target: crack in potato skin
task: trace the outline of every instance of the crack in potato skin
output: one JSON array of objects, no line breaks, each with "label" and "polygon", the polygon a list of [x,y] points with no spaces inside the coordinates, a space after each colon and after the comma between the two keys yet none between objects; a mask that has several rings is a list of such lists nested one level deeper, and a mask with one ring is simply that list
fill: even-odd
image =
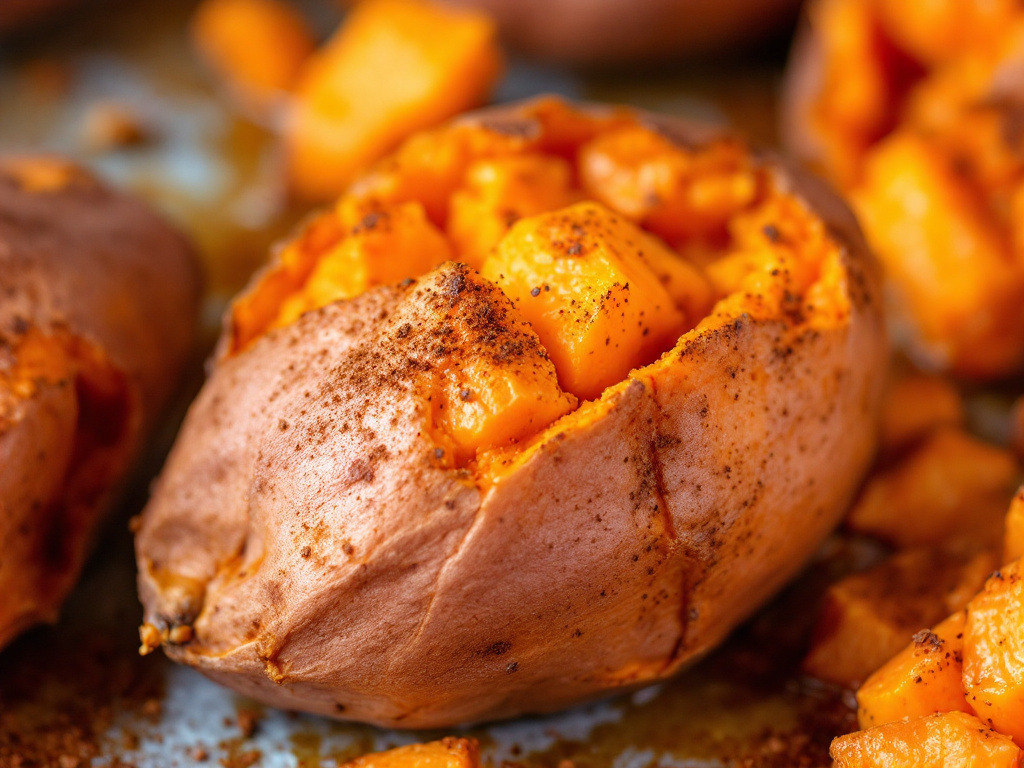
[{"label": "crack in potato skin", "polygon": [[[544,100],[465,119],[450,129],[451,143],[426,134],[385,162],[279,254],[229,316],[219,360],[191,412],[143,518],[137,542],[145,617],[160,632],[184,615],[175,579],[202,586],[202,601],[189,604],[193,639],[164,648],[169,655],[252,697],[281,706],[387,725],[429,727],[552,710],[660,679],[705,653],[795,572],[838,517],[872,455],[885,349],[874,267],[849,213],[828,191],[768,158],[750,155],[770,202],[785,200],[786,216],[765,232],[761,205],[728,219],[767,256],[719,276],[731,289],[658,357],[516,441],[478,450],[473,459],[459,460],[438,435],[430,379],[450,355],[463,364],[553,370],[538,337],[499,288],[468,266],[447,261],[423,275],[323,305],[271,330],[282,302],[312,275],[318,255],[345,238],[344,220],[358,224],[368,212],[364,200],[402,199],[418,188],[426,218],[442,231],[458,173],[423,185],[423,147],[459,157],[509,146],[566,158],[601,131],[654,121],[626,110],[580,110]],[[667,121],[656,125],[675,145],[697,151],[717,135]],[[503,322],[475,326],[481,306]]]}]

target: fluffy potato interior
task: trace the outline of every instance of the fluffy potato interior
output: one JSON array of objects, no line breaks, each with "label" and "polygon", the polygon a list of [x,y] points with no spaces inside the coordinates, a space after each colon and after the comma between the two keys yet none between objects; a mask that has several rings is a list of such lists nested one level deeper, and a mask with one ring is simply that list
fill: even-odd
[{"label": "fluffy potato interior", "polygon": [[464,466],[477,462],[483,453],[522,444],[571,411],[659,359],[712,312],[716,303],[734,296],[728,310],[842,316],[845,310],[836,245],[820,219],[778,183],[738,140],[719,137],[696,149],[679,144],[625,112],[587,113],[553,100],[540,100],[531,109],[530,124],[461,123],[417,136],[354,186],[332,208],[318,215],[280,254],[278,260],[232,308],[229,356],[249,346],[269,330],[290,325],[302,314],[382,285],[413,279],[450,259],[466,263],[513,300],[513,316],[534,334],[555,375],[535,367],[473,362],[466,340],[454,333],[448,344],[463,351],[462,365],[444,367],[432,380],[431,399],[438,444]]}]

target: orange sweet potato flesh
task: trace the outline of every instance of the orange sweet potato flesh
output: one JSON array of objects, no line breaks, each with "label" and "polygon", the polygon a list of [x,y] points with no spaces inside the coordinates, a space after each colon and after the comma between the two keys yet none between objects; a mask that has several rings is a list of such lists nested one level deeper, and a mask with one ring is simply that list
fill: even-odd
[{"label": "orange sweet potato flesh", "polygon": [[948,712],[879,726],[840,737],[833,741],[830,751],[836,768],[1019,768],[1023,754],[1011,739],[986,727],[977,717],[961,712]]},{"label": "orange sweet potato flesh", "polygon": [[963,668],[963,683],[968,703],[982,720],[997,730],[1010,736],[1019,744],[1024,743],[1024,636],[1021,631],[1024,621],[1024,584],[1019,561],[1015,561],[992,575],[981,593],[969,602],[964,633]]},{"label": "orange sweet potato flesh", "polygon": [[980,587],[998,561],[992,552],[956,552],[933,549],[915,549],[898,553],[872,569],[846,577],[830,587],[826,593],[808,653],[803,664],[804,671],[820,679],[848,687],[855,687],[881,668],[905,646],[912,636],[924,628],[935,625],[951,612],[962,610]]},{"label": "orange sweet potato flesh", "polygon": [[573,190],[573,168],[566,159],[537,153],[510,157],[479,160],[465,171],[465,186],[452,196],[448,229],[460,260],[479,269],[488,254],[502,239],[514,223],[522,218],[569,206],[579,194]]},{"label": "orange sweet potato flesh", "polygon": [[407,745],[383,752],[365,755],[344,764],[342,768],[480,768],[479,745],[474,739],[454,738],[450,737],[437,741]]},{"label": "orange sweet potato flesh", "polygon": [[[700,318],[686,319],[646,261],[647,255],[668,250],[660,243],[599,204],[582,203],[518,222],[481,266],[481,274],[499,286],[514,302],[519,312],[532,326],[555,364],[562,387],[582,399],[591,399],[674,344],[675,340]],[[677,257],[667,252],[661,255],[666,261]]]},{"label": "orange sweet potato flesh", "polygon": [[[413,138],[364,175],[281,250],[232,307],[211,376],[194,404],[140,524],[137,543],[146,645],[266,703],[385,725],[432,727],[553,710],[667,677],[710,650],[801,567],[836,522],[872,458],[886,351],[874,268],[850,213],[822,185],[748,149],[742,159],[758,190],[717,233],[716,259],[742,252],[721,292],[702,267],[606,200],[589,200],[578,169],[581,147],[623,126],[654,132],[684,150],[695,166],[741,144],[720,132],[622,109],[584,108],[544,99],[472,115]],[[453,260],[349,297],[324,293],[294,320],[280,320],[282,307],[321,283],[316,277],[367,217],[414,204],[460,256],[455,237],[461,194],[479,190],[480,173],[512,176],[524,165],[563,178],[568,163],[568,201],[532,188],[532,172],[491,189],[516,206],[506,231],[481,221],[495,245],[483,255],[483,271]],[[583,375],[583,400],[568,389],[552,340],[577,318],[573,302],[595,305],[612,351],[635,332],[598,305],[586,284],[563,305],[565,319],[531,317],[525,307],[573,272],[563,265],[545,272],[543,253],[594,267],[585,256],[604,253],[595,281],[626,265],[647,325],[658,330],[680,322],[639,360],[613,356],[620,377],[601,389]],[[505,291],[486,265],[502,253],[537,276]],[[418,270],[413,253],[399,248],[393,266]]]},{"label": "orange sweet potato flesh", "polygon": [[982,543],[994,543],[1001,537],[1006,506],[1011,497],[1018,470],[1017,462],[1009,451],[983,442],[956,427],[939,427],[894,465],[884,468],[869,479],[847,517],[846,524],[852,530],[873,535],[900,547],[938,545],[952,538],[966,538]]},{"label": "orange sweet potato flesh", "polygon": [[260,114],[272,108],[292,89],[304,63],[314,50],[313,37],[304,20],[292,5],[282,0],[202,0],[191,21],[191,37],[194,46],[233,97],[237,98],[243,106]]},{"label": "orange sweet potato flesh", "polygon": [[66,161],[52,158],[0,158],[0,325],[0,538],[5,544],[0,569],[0,647],[29,625],[56,620],[63,599],[74,585],[104,515],[114,499],[144,438],[172,392],[189,350],[198,306],[199,283],[194,253],[177,232],[140,203],[110,190],[94,177]]},{"label": "orange sweet potato flesh", "polygon": [[826,173],[850,197],[870,243],[887,269],[895,334],[916,361],[966,377],[988,380],[1005,376],[1024,367],[1024,319],[1018,309],[1024,299],[1024,257],[1019,220],[1024,163],[1012,125],[1021,102],[1016,84],[1024,35],[1024,11],[1014,0],[932,0],[909,8],[896,0],[817,0],[807,5],[808,22],[795,47],[788,74],[784,112],[787,143],[798,156]]},{"label": "orange sweet potato flesh", "polygon": [[306,63],[296,85],[294,102],[285,129],[288,182],[299,197],[312,201],[325,201],[341,193],[354,177],[406,137],[484,102],[502,69],[493,21],[481,12],[436,5],[425,0],[367,0],[356,5],[334,37]]},{"label": "orange sweet potato flesh", "polygon": [[857,691],[858,719],[861,728],[866,729],[908,718],[912,719],[937,713],[958,711],[974,714],[967,702],[962,684],[963,632],[967,612],[960,611],[928,630],[922,630],[914,635],[909,645],[873,673]]}]

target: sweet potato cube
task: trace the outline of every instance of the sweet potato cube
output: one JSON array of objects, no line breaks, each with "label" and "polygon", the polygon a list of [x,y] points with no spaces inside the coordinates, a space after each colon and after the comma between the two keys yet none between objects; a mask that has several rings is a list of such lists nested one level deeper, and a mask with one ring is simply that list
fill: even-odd
[{"label": "sweet potato cube", "polygon": [[230,93],[241,101],[244,106],[260,111],[270,107],[292,88],[304,62],[314,51],[313,36],[303,19],[290,4],[281,0],[204,0],[196,11],[191,23],[191,33],[193,44]]},{"label": "sweet potato cube", "polygon": [[448,231],[462,261],[478,268],[492,248],[500,241],[518,219],[569,206],[577,195],[572,189],[573,171],[566,159],[539,154],[523,155],[476,161],[467,171],[464,186],[452,196]]},{"label": "sweet potato cube", "polygon": [[1024,486],[1018,490],[1011,503],[1005,519],[1003,563],[1009,563],[1024,557]]},{"label": "sweet potato cube", "polygon": [[1018,744],[1024,743],[1024,577],[1018,560],[990,576],[981,592],[969,604],[964,632],[963,681],[968,703],[982,720],[1001,732],[1012,736]]},{"label": "sweet potato cube", "polygon": [[729,218],[753,202],[759,193],[759,179],[746,150],[735,141],[719,141],[698,152],[689,152],[652,130],[637,125],[604,133],[582,147],[579,156],[581,182],[588,195],[672,243],[694,237],[711,237],[724,235]]},{"label": "sweet potato cube", "polygon": [[1013,456],[1007,451],[983,442],[956,428],[944,427],[936,430],[914,451],[897,464],[876,474],[869,479],[845,522],[850,529],[875,536],[901,547],[936,544],[955,537],[963,537],[986,543],[997,541],[1002,534],[1003,518],[1018,468]]},{"label": "sweet potato cube", "polygon": [[996,556],[989,552],[964,554],[931,549],[917,549],[898,553],[874,568],[848,576],[831,586],[826,593],[809,652],[804,661],[804,670],[818,678],[854,688],[894,656],[923,628],[935,625],[952,612],[961,610],[981,586],[996,563]]},{"label": "sweet potato cube", "polygon": [[961,712],[948,712],[887,724],[841,736],[832,742],[830,752],[836,768],[1020,768],[1023,753],[1011,739],[986,727],[977,717]]},{"label": "sweet potato cube", "polygon": [[480,763],[478,743],[472,739],[450,738],[432,742],[413,744],[386,751],[363,756],[344,764],[341,768],[479,768]]},{"label": "sweet potato cube", "polygon": [[899,377],[888,386],[883,402],[880,430],[880,440],[883,452],[893,452],[904,448],[926,436],[930,431],[939,426],[962,426],[965,418],[963,401],[955,385],[948,379],[940,376],[920,373],[910,373]]},{"label": "sweet potato cube", "polygon": [[446,370],[438,393],[433,397],[434,421],[452,441],[452,449],[456,462],[462,464],[474,458],[479,451],[506,446],[536,433],[576,407],[576,398],[560,390],[551,364],[495,365],[489,360],[474,360],[455,369]]},{"label": "sweet potato cube", "polygon": [[562,388],[585,400],[598,397],[605,388],[624,379],[631,369],[643,366],[674,345],[680,334],[699,318],[689,319],[679,310],[646,259],[647,255],[665,246],[595,202],[577,205],[517,222],[485,262],[480,272],[510,295],[522,315],[530,322],[554,363]]},{"label": "sweet potato cube", "polygon": [[425,273],[439,264],[452,259],[451,249],[444,235],[428,221],[421,205],[417,203],[405,203],[369,213],[336,244],[320,257],[301,292],[288,297],[283,303],[276,325],[287,325],[303,313],[342,299],[359,295],[371,286],[394,283]]},{"label": "sweet potato cube", "polygon": [[285,129],[289,181],[300,198],[325,201],[341,193],[358,172],[395,147],[403,138],[484,102],[501,67],[494,22],[481,12],[432,4],[424,0],[366,0],[354,7],[339,32],[305,66],[295,90],[295,104]]},{"label": "sweet potato cube", "polygon": [[966,614],[961,610],[929,630],[922,630],[914,635],[909,645],[873,673],[857,691],[859,725],[864,729],[908,718],[914,718],[941,712],[957,711],[973,713],[966,700],[962,685],[962,665],[963,631]]}]

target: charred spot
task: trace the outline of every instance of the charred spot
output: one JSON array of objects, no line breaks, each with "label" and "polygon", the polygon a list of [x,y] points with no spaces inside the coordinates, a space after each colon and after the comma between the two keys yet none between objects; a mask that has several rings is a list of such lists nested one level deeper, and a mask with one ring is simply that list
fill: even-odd
[{"label": "charred spot", "polygon": [[512,647],[512,643],[508,641],[497,641],[481,651],[480,655],[484,657],[501,656],[509,652]]}]

